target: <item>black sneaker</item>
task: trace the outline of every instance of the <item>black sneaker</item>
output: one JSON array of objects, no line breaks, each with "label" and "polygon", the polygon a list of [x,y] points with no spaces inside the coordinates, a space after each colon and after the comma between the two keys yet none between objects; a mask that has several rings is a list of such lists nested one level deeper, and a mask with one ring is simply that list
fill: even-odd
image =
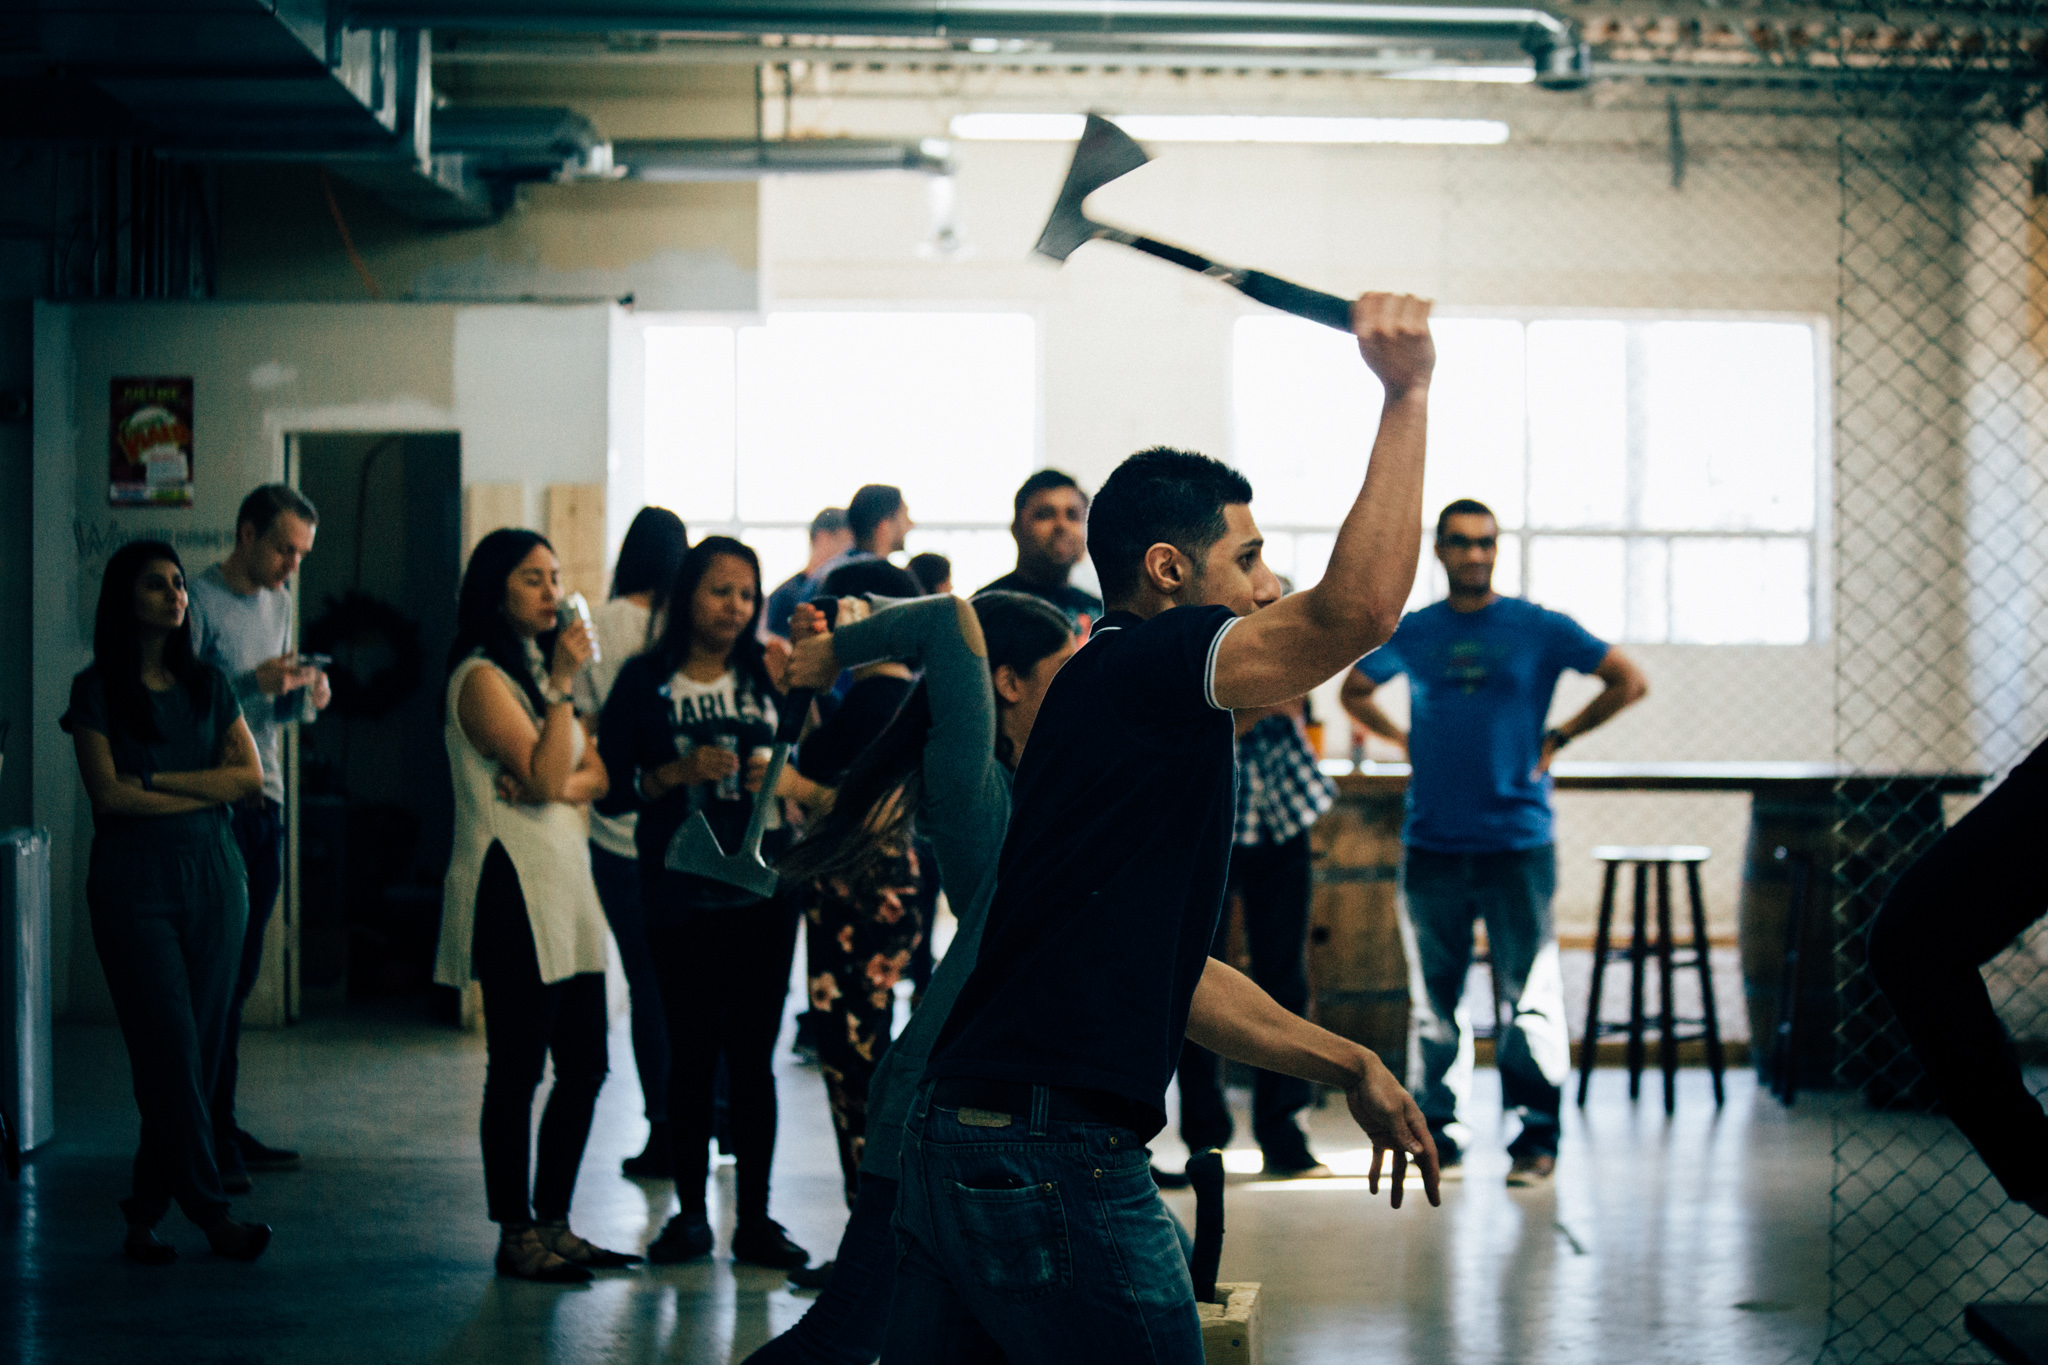
[{"label": "black sneaker", "polygon": [[625,1159],[621,1166],[622,1173],[631,1178],[664,1180],[673,1178],[673,1156],[667,1121],[652,1123],[645,1149],[639,1154]]},{"label": "black sneaker", "polygon": [[245,1130],[236,1128],[231,1136],[248,1170],[256,1172],[281,1172],[299,1170],[303,1164],[301,1154],[295,1150],[267,1146]]},{"label": "black sneaker", "polygon": [[221,1187],[224,1193],[231,1195],[248,1194],[254,1189],[248,1167],[236,1141],[231,1137],[221,1137],[216,1140],[216,1160]]},{"label": "black sneaker", "polygon": [[1260,1143],[1263,1157],[1262,1172],[1269,1177],[1284,1178],[1304,1175],[1325,1169],[1309,1148],[1304,1134],[1291,1123],[1282,1128],[1277,1128]]},{"label": "black sneaker", "polygon": [[808,1266],[809,1253],[789,1239],[781,1225],[764,1218],[739,1225],[735,1231],[732,1247],[734,1261],[784,1270],[793,1270]]},{"label": "black sneaker", "polygon": [[705,1218],[678,1215],[669,1220],[661,1233],[646,1249],[647,1261],[656,1264],[676,1264],[707,1256],[714,1247],[714,1236]]},{"label": "black sneaker", "polygon": [[829,1285],[836,1265],[836,1261],[828,1261],[814,1268],[801,1268],[789,1271],[788,1278],[790,1283],[800,1289],[821,1291]]}]

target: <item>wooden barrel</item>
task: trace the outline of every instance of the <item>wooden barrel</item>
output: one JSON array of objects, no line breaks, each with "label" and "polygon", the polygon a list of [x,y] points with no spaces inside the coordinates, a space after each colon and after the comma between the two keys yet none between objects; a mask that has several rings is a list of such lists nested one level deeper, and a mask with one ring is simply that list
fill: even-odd
[{"label": "wooden barrel", "polygon": [[1308,967],[1312,1018],[1326,1028],[1373,1049],[1397,1076],[1405,1075],[1410,1012],[1407,965],[1399,930],[1397,895],[1403,809],[1400,795],[1346,795],[1313,827],[1313,892]]},{"label": "wooden barrel", "polygon": [[1773,1057],[1788,939],[1794,867],[1805,864],[1807,889],[1801,945],[1794,1076],[1799,1089],[1830,1088],[1834,1083],[1836,1009],[1834,954],[1834,803],[1831,783],[1815,783],[1811,793],[1799,788],[1782,796],[1759,794],[1753,801],[1740,894],[1738,934],[1752,1055],[1761,1083],[1775,1084]]}]

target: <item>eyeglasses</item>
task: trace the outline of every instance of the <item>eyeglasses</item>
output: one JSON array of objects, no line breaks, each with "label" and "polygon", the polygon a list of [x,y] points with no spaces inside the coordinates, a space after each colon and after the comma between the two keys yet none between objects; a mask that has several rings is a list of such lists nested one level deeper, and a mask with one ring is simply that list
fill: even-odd
[{"label": "eyeglasses", "polygon": [[1447,534],[1438,542],[1444,547],[1453,550],[1461,550],[1474,549],[1484,551],[1495,550],[1497,543],[1497,536],[1471,537],[1455,534]]}]

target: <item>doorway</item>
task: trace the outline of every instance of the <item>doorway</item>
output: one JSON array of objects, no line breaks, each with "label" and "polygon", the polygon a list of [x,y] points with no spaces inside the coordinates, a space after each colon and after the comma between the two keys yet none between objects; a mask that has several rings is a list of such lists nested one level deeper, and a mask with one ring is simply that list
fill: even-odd
[{"label": "doorway", "polygon": [[331,656],[332,704],[316,723],[297,727],[292,835],[300,987],[308,1001],[426,993],[430,985],[440,918],[441,888],[452,836],[452,792],[441,733],[445,654],[454,636],[461,553],[460,436],[451,432],[348,432],[299,434],[290,441],[289,476],[320,510],[317,551],[306,559],[298,577],[301,651]]}]

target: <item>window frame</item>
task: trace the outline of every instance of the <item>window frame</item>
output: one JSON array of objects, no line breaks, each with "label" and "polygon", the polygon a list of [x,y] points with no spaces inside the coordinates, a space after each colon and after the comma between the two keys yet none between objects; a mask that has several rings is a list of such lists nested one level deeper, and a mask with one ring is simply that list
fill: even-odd
[{"label": "window frame", "polygon": [[[1662,322],[1782,323],[1810,328],[1814,355],[1814,521],[1808,531],[1686,530],[1639,527],[1559,527],[1534,525],[1528,513],[1532,469],[1531,404],[1523,403],[1522,525],[1499,530],[1502,540],[1516,540],[1520,581],[1516,596],[1527,597],[1532,541],[1538,537],[1637,540],[1767,540],[1807,542],[1809,633],[1798,645],[1753,641],[1732,645],[1696,645],[1669,639],[1672,555],[1665,553],[1666,637],[1657,641],[1619,639],[1616,643],[1723,648],[1796,648],[1825,645],[1833,635],[1833,549],[1834,383],[1831,319],[1823,313],[1775,310],[1450,305],[1433,308],[1434,318],[1519,322],[1596,321],[1635,325]],[[1243,318],[1269,316],[1261,311],[1243,310],[1231,322],[1228,407],[1229,439],[1233,462],[1242,445],[1237,404],[1236,325]],[[1626,465],[1631,482],[1640,483],[1647,451],[1640,434],[1632,375]],[[1429,595],[1418,594],[1410,603],[1441,600],[1433,584],[1433,511],[1425,508],[1423,555],[1417,586],[1430,582]],[[1329,535],[1336,524],[1260,523],[1267,536]]]}]

